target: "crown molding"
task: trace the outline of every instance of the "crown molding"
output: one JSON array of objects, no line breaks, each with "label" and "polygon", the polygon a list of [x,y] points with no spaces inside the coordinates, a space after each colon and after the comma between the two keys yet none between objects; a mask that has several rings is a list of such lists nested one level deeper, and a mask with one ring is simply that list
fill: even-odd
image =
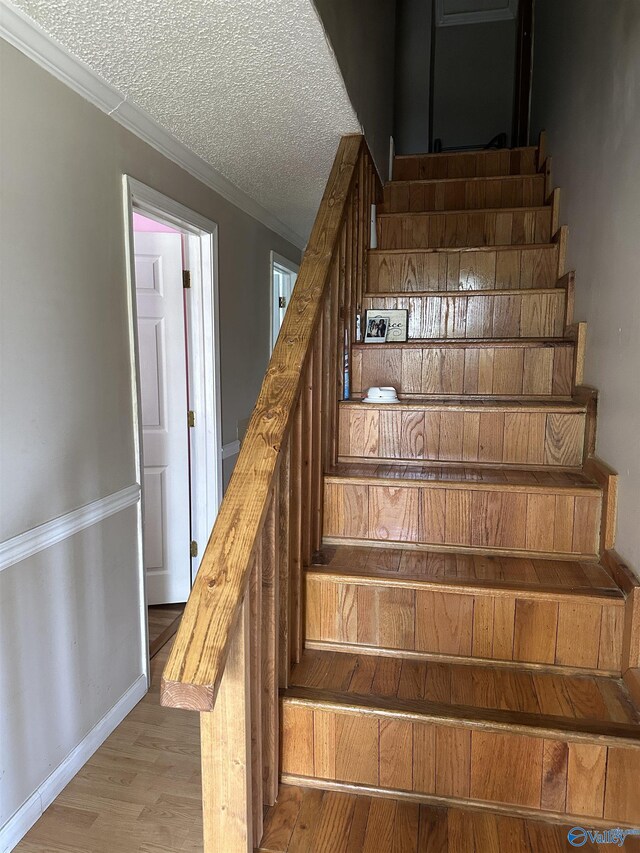
[{"label": "crown molding", "polygon": [[7,0],[0,0],[0,36],[48,72],[177,165],[241,210],[300,249],[304,248],[306,240],[286,225],[254,199],[239,188],[212,166],[182,143],[141,108],[126,100],[125,96],[95,73],[86,63],[75,57],[48,35],[40,26]]}]

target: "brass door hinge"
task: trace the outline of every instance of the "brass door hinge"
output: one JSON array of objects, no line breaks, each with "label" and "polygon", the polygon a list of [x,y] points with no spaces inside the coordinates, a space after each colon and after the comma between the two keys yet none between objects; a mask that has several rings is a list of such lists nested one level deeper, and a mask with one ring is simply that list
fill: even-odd
[{"label": "brass door hinge", "polygon": [[195,427],[195,412],[191,410],[189,410],[187,414],[188,416],[188,426],[191,428]]},{"label": "brass door hinge", "polygon": [[286,308],[286,297],[280,295],[278,303],[280,309],[285,308]]},{"label": "brass door hinge", "polygon": [[191,288],[191,275],[189,270],[182,270],[183,284],[183,288],[187,289]]},{"label": "brass door hinge", "polygon": [[192,540],[190,544],[190,555],[192,559],[198,555],[198,545],[196,541]]}]

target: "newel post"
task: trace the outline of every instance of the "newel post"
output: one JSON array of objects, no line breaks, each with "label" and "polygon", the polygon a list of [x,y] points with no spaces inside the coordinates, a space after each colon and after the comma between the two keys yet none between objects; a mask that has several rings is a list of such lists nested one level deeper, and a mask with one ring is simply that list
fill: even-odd
[{"label": "newel post", "polygon": [[230,648],[226,665],[213,711],[200,713],[204,845],[204,853],[251,853],[253,849],[251,767],[251,729],[248,596],[246,594]]}]

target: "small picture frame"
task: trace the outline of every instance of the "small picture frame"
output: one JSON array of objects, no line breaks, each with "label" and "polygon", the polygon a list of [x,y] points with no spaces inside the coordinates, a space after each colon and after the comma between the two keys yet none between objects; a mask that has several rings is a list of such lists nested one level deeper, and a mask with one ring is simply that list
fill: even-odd
[{"label": "small picture frame", "polygon": [[378,310],[367,309],[365,317],[365,327],[367,334],[365,338],[365,342],[373,342],[375,339],[367,337],[371,320],[378,320],[381,318],[387,319],[387,324],[385,342],[406,342],[408,338],[408,309],[395,309],[385,310],[383,314]]},{"label": "small picture frame", "polygon": [[365,343],[385,343],[387,339],[387,335],[390,319],[387,313],[383,314],[373,311],[367,311],[365,323]]}]

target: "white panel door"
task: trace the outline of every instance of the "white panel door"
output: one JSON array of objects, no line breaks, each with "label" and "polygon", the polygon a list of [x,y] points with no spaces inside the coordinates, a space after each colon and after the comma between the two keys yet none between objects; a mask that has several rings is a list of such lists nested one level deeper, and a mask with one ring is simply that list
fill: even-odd
[{"label": "white panel door", "polygon": [[144,551],[148,604],[185,602],[190,592],[190,549],[189,442],[187,416],[187,376],[182,271],[182,236],[176,233],[138,233],[134,235],[142,416],[144,507]]}]

